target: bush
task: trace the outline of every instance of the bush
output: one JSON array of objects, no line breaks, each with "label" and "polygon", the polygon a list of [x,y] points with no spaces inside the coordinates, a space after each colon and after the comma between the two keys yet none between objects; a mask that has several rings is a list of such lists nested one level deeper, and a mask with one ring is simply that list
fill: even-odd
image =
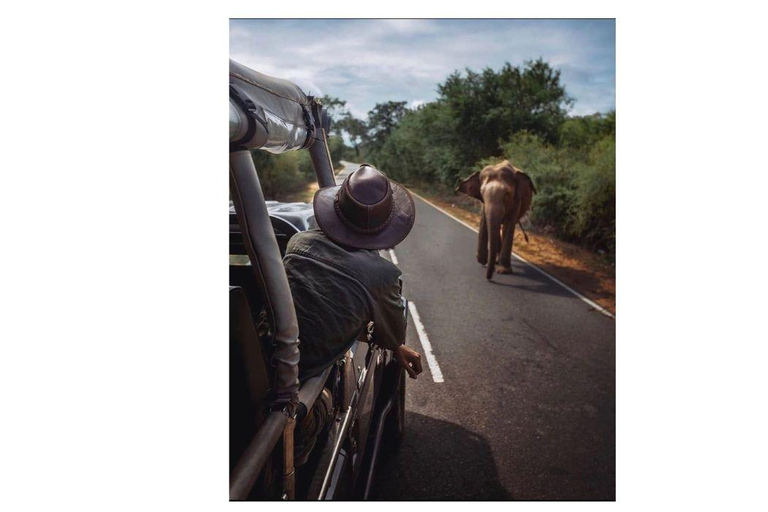
[{"label": "bush", "polygon": [[415,178],[424,179],[428,178],[430,167],[425,163],[427,150],[423,143],[423,139],[416,136],[420,129],[420,124],[416,114],[406,116],[400,125],[388,138],[379,154],[374,158],[372,163],[394,180],[407,183],[412,182]]},{"label": "bush", "polygon": [[[316,180],[316,176],[310,155],[308,150],[296,150],[277,155],[261,150],[251,150],[252,155],[266,200],[285,200],[286,196],[302,190],[309,183]],[[332,135],[329,139],[329,150],[334,167],[338,166],[346,150],[351,149],[344,145],[343,138]]]},{"label": "bush", "polygon": [[[305,179],[305,183],[316,179],[313,164],[308,150],[300,150],[290,153],[286,153],[289,155],[295,155],[298,163],[298,169],[301,175]],[[278,158],[285,155],[276,155]]]},{"label": "bush", "polygon": [[453,143],[457,133],[451,128],[456,122],[450,117],[450,113],[438,103],[430,103],[423,107],[408,113],[387,139],[382,149],[371,162],[393,179],[406,183],[425,183],[438,182],[447,187],[456,186],[458,176],[465,170],[470,169],[463,162],[461,148]]},{"label": "bush", "polygon": [[572,149],[589,149],[602,139],[608,136],[615,136],[615,111],[611,111],[606,114],[596,114],[587,116],[568,118],[563,124],[560,131],[560,146]]},{"label": "bush", "polygon": [[586,243],[596,248],[605,250],[611,254],[615,254],[615,142],[612,137],[606,137],[598,142],[590,152],[589,161],[591,165],[584,166],[583,170],[578,177],[574,229]]},{"label": "bush", "polygon": [[531,221],[540,228],[550,228],[563,238],[570,234],[567,228],[575,206],[576,187],[575,180],[576,175],[572,165],[568,165],[563,162],[561,152],[541,140],[538,136],[523,132],[514,136],[509,142],[502,146],[504,157],[531,177],[537,190],[537,194],[534,199],[531,214]]},{"label": "bush", "polygon": [[252,155],[265,198],[269,200],[283,200],[285,195],[299,191],[307,185],[315,176],[307,150],[293,151],[278,155],[272,154],[262,150],[251,150]]},{"label": "bush", "polygon": [[[608,252],[615,255],[615,143],[612,135],[606,136],[596,142],[590,147],[554,147],[542,141],[539,137],[524,132],[514,135],[511,140],[502,146],[504,157],[532,177],[537,190],[531,212],[531,221],[536,227],[553,230],[560,238]],[[483,161],[483,166],[496,161]]]}]

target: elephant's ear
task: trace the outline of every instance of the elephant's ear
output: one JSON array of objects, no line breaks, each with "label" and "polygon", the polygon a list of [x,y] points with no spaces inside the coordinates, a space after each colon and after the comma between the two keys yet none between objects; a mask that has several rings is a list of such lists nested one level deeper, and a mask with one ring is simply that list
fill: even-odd
[{"label": "elephant's ear", "polygon": [[533,182],[529,175],[528,175],[521,171],[517,171],[517,173],[520,179],[526,179],[529,183],[533,193],[534,194],[538,193]]},{"label": "elephant's ear", "polygon": [[461,192],[482,202],[483,200],[481,193],[480,172],[476,171],[471,175],[460,183],[456,189],[456,191]]}]

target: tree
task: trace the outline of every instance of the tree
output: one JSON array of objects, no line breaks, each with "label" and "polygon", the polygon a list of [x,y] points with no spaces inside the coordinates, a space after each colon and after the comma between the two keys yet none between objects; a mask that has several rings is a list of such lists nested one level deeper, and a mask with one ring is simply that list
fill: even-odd
[{"label": "tree", "polygon": [[465,77],[458,72],[452,73],[444,83],[438,86],[439,101],[445,104],[458,124],[452,128],[462,132],[464,152],[467,156],[466,164],[470,164],[481,158],[500,154],[499,141],[508,139],[512,134],[523,131],[539,135],[552,144],[558,142],[560,126],[565,119],[567,109],[572,103],[560,81],[560,73],[541,59],[527,62],[523,67],[515,67],[507,63],[497,72],[488,67],[478,74],[467,68]]},{"label": "tree", "polygon": [[327,95],[318,98],[324,108],[332,119],[331,128],[330,132],[335,135],[341,137],[343,126],[340,122],[341,120],[350,115],[348,110],[346,107],[346,101],[338,98]]},{"label": "tree", "polygon": [[380,151],[387,139],[401,121],[408,111],[406,101],[397,102],[393,101],[387,101],[389,102],[376,104],[374,108],[368,113],[367,132],[365,138],[365,142],[370,152],[374,155]]},{"label": "tree", "polygon": [[360,147],[365,139],[368,130],[365,121],[354,117],[351,113],[347,112],[336,124],[340,130],[347,134],[349,140],[355,150],[356,157],[359,159],[360,155]]},{"label": "tree", "polygon": [[392,102],[377,105],[368,115],[369,129],[365,144],[369,148],[374,160],[386,161],[391,167],[404,158],[415,160],[418,152],[430,155],[422,172],[437,178],[446,185],[453,186],[460,176],[466,176],[481,160],[502,156],[501,144],[517,133],[524,132],[540,137],[544,143],[556,145],[561,141],[561,129],[566,119],[567,108],[573,104],[560,80],[560,72],[539,58],[517,67],[507,63],[498,70],[486,68],[479,72],[468,69],[454,72],[438,85],[438,99],[412,111],[406,110],[404,102]]},{"label": "tree", "polygon": [[525,67],[521,73],[516,73],[518,84],[518,92],[514,112],[514,126],[513,133],[523,130],[540,135],[549,143],[556,144],[558,140],[559,130],[566,117],[567,109],[573,104],[573,100],[567,96],[564,86],[560,82],[560,71],[554,69],[541,59],[526,62]]}]

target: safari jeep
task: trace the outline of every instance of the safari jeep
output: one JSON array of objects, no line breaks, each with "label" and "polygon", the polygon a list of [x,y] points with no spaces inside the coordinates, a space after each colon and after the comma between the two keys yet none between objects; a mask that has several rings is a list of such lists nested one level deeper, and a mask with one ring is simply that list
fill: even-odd
[{"label": "safari jeep", "polygon": [[[282,261],[286,245],[291,236],[314,225],[313,207],[303,203],[283,204],[265,200],[250,150],[262,150],[272,152],[309,151],[319,187],[336,185],[327,143],[330,119],[320,103],[290,81],[269,77],[230,60],[230,295],[230,500],[294,500],[366,499],[374,483],[374,472],[384,444],[393,445],[403,436],[405,407],[405,373],[389,352],[359,339],[335,365],[298,386],[299,333],[293,300]],[[306,464],[294,467],[294,425],[309,413],[324,387],[333,396],[332,419],[319,437]]]}]

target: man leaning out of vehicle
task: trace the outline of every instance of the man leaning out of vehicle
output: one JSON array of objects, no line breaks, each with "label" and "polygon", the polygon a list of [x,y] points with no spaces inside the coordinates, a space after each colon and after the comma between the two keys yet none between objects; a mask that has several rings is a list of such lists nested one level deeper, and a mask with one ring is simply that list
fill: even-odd
[{"label": "man leaning out of vehicle", "polygon": [[[372,342],[393,352],[397,360],[414,380],[422,370],[420,354],[404,345],[406,324],[405,302],[401,294],[402,288],[401,273],[397,266],[380,256],[378,250],[394,247],[408,235],[414,224],[415,210],[413,199],[408,191],[369,164],[363,164],[338,186],[319,189],[314,197],[313,206],[318,227],[295,235],[289,241],[284,262],[296,309],[300,335],[300,352],[299,379],[303,381],[318,374],[341,358],[368,325],[373,320]],[[324,389],[311,412],[297,427],[296,464],[303,464],[314,446],[317,436],[328,420],[332,406],[330,393]]]}]

